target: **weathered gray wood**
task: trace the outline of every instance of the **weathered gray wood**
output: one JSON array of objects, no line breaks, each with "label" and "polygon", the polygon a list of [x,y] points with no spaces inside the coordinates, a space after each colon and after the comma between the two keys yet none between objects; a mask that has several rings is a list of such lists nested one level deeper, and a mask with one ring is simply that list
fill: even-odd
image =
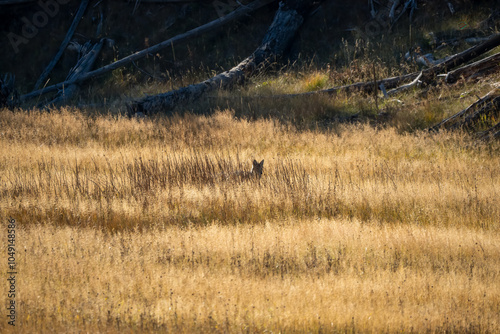
[{"label": "weathered gray wood", "polygon": [[82,0],[82,1],[73,21],[63,41],[60,46],[58,51],[55,56],[52,60],[47,66],[42,73],[35,84],[34,89],[38,89],[46,79],[52,70],[59,60],[69,43],[87,7],[89,0]]},{"label": "weathered gray wood", "polygon": [[72,81],[67,81],[50,86],[31,92],[20,97],[21,101],[25,101],[43,94],[55,91],[69,85],[102,75],[121,67],[129,64],[134,61],[144,57],[149,54],[153,54],[165,48],[170,47],[175,43],[179,43],[194,38],[221,27],[228,23],[243,17],[256,10],[276,0],[256,0],[249,4],[238,8],[232,12],[225,16],[193,29],[185,33],[181,34],[121,59],[96,70],[87,73]]},{"label": "weathered gray wood", "polygon": [[[70,81],[74,80],[88,72],[90,70],[98,56],[106,39],[102,39],[98,42],[93,45],[89,42],[88,42],[83,46],[81,51],[82,55],[75,66],[71,69],[66,81]],[[63,89],[53,100],[46,104],[46,106],[50,106],[58,104],[72,97],[72,96],[78,89],[77,84],[71,84]]]},{"label": "weathered gray wood", "polygon": [[500,52],[479,61],[473,63],[466,66],[461,67],[455,70],[448,72],[445,78],[446,83],[450,84],[455,82],[462,77],[467,78],[489,70],[500,69]]},{"label": "weathered gray wood", "polygon": [[[290,8],[282,1],[271,25],[268,30],[262,42],[260,47],[255,50],[253,54],[228,71],[219,74],[205,81],[176,90],[161,94],[147,97],[131,103],[129,107],[130,113],[135,113],[140,112],[146,114],[161,112],[169,112],[177,105],[189,101],[193,101],[197,99],[205,93],[219,89],[227,89],[234,85],[239,84],[256,73],[261,69],[281,56],[290,44],[304,19],[301,13],[294,8]],[[304,1],[297,3],[297,6],[303,6]]]},{"label": "weathered gray wood", "polygon": [[424,71],[424,79],[432,79],[436,74],[441,73],[448,71],[476,58],[500,45],[500,34],[496,34],[491,36],[488,40],[480,44],[470,48],[449,58],[449,59],[435,66]]}]

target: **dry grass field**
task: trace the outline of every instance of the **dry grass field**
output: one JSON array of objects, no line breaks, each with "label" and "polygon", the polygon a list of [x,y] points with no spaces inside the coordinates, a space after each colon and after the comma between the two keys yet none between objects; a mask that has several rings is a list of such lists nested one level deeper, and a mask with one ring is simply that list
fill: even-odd
[{"label": "dry grass field", "polygon": [[[455,332],[493,333],[500,331],[500,150],[498,142],[481,143],[461,132],[435,134],[399,131],[393,127],[377,127],[364,124],[346,124],[332,128],[300,129],[265,117],[252,121],[235,117],[231,111],[221,111],[209,116],[190,115],[141,120],[62,109],[49,113],[0,111],[0,217],[5,223],[10,216],[16,220],[17,306],[16,332],[115,332],[168,331],[174,333],[219,332]],[[263,178],[242,180],[230,176],[236,171],[250,169],[252,159],[265,160]],[[2,224],[0,243],[3,253],[7,246],[7,228]],[[2,254],[2,281],[6,282],[6,254]],[[0,332],[12,329],[2,315]],[[2,292],[2,305],[7,305],[7,294]]]}]

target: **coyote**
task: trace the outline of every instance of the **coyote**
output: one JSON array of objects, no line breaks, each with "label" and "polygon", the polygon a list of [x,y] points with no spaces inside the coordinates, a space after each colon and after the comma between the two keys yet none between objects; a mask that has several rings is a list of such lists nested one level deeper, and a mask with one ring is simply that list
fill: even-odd
[{"label": "coyote", "polygon": [[259,178],[262,176],[263,170],[263,165],[264,161],[263,159],[260,163],[253,159],[252,168],[250,171],[239,171],[235,173],[235,176],[243,180],[254,178]]}]

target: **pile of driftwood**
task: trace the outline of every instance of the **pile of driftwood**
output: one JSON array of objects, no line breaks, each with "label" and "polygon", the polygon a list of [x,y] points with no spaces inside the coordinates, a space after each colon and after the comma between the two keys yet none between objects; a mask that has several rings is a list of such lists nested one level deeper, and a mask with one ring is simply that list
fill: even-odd
[{"label": "pile of driftwood", "polygon": [[[280,4],[273,20],[260,46],[248,57],[233,68],[202,82],[179,89],[133,101],[128,106],[130,114],[142,115],[169,112],[175,107],[199,98],[208,92],[220,89],[227,89],[243,83],[250,77],[266,69],[269,64],[279,60],[291,43],[307,15],[321,5],[321,1],[314,2],[309,0],[283,0]],[[107,39],[102,39],[98,42],[77,47],[80,55],[77,65],[73,68],[65,81],[48,87],[40,88],[68,45],[80,20],[88,4],[89,0],[82,0],[78,11],[57,53],[36,82],[34,91],[20,97],[13,98],[13,79],[0,80],[0,106],[14,106],[47,93],[58,91],[58,95],[45,105],[56,105],[66,100],[76,91],[78,84],[134,62],[136,60],[178,43],[183,42],[219,28],[230,22],[241,18],[277,0],[256,0],[246,5],[242,5],[227,15],[114,62],[96,70],[91,70],[97,56]],[[481,57],[487,52],[500,45],[500,34],[478,39],[481,43],[462,52],[447,58],[440,62],[423,58],[430,67],[422,71],[395,77],[357,83],[308,93],[278,96],[282,98],[320,94],[335,94],[341,91],[346,93],[359,92],[377,95],[382,92],[385,97],[397,94],[416,85],[435,83],[439,80],[449,85],[461,78],[470,78],[483,75],[500,69],[500,52],[489,57],[467,64]],[[432,128],[435,131],[445,128],[449,129],[472,126],[474,122],[486,115],[498,114],[499,94],[498,90],[494,90],[474,104]],[[412,14],[416,4],[416,0],[393,1],[389,17],[393,23],[397,21],[403,12],[408,11]],[[499,137],[497,125],[484,133],[485,136]],[[374,2],[371,1],[372,15],[375,15]],[[397,6],[401,7],[396,15]]]}]

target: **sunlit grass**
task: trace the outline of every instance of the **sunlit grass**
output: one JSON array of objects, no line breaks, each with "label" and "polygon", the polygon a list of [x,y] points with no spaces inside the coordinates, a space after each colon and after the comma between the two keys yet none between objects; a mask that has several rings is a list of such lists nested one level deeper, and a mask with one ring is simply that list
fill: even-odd
[{"label": "sunlit grass", "polygon": [[19,230],[19,243],[27,250],[19,257],[19,269],[23,278],[17,287],[21,291],[19,327],[25,331],[82,329],[94,331],[148,330],[159,329],[179,332],[300,331],[409,331],[453,331],[494,332],[499,328],[500,297],[498,279],[500,273],[498,235],[461,228],[447,229],[412,225],[386,226],[369,221],[304,219],[276,221],[261,225],[226,226],[216,221],[207,226],[160,227],[141,233],[132,231],[110,235],[97,230],[47,225],[34,225]]},{"label": "sunlit grass", "polygon": [[[234,112],[223,111],[207,117],[190,115],[138,120],[109,115],[88,115],[78,110],[16,112],[4,111],[0,115],[0,185],[0,213],[17,220],[19,256],[19,326],[21,332],[82,330],[111,332],[165,330],[178,332],[333,331],[451,331],[494,332],[500,330],[499,205],[498,191],[500,183],[498,143],[480,143],[462,133],[402,133],[394,128],[377,129],[367,125],[340,125],[331,129],[298,129],[288,124],[263,118],[253,121],[235,118]],[[229,176],[238,170],[249,170],[252,159],[265,159],[263,178],[242,181]],[[2,228],[1,244],[5,247],[6,237]]]},{"label": "sunlit grass", "polygon": [[[389,223],[414,223],[437,226],[464,226],[497,230],[499,213],[497,204],[498,160],[489,146],[474,146],[460,135],[399,135],[393,129],[375,130],[367,126],[346,126],[335,131],[298,131],[273,121],[257,121],[235,120],[230,112],[221,112],[210,117],[196,116],[140,122],[123,118],[101,117],[89,118],[78,112],[65,111],[61,113],[33,115],[31,122],[22,114],[5,114],[4,119],[20,123],[20,132],[6,123],[2,148],[5,153],[2,176],[4,198],[23,200],[18,205],[8,208],[8,215],[27,215],[26,220],[60,217],[56,222],[73,222],[113,230],[127,227],[126,220],[133,226],[134,217],[141,216],[142,227],[161,221],[176,224],[207,224],[217,219],[229,224],[263,222],[269,219],[314,217],[371,219]],[[265,172],[262,179],[235,183],[224,179],[223,175],[248,168],[252,159],[265,159]]]}]

